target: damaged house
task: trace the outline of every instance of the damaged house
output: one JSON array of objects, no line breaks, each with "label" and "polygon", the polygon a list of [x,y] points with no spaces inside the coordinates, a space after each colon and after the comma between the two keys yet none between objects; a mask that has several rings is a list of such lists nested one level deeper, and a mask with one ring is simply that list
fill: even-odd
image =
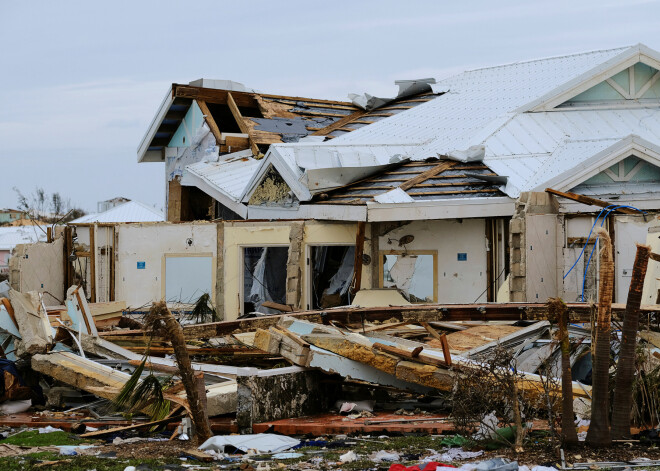
[{"label": "damaged house", "polygon": [[[598,240],[590,235],[592,227],[603,225],[610,233],[615,247],[615,303],[626,302],[636,242],[647,242],[660,201],[660,53],[641,45],[528,61],[468,71],[437,82],[432,79],[400,81],[398,94],[390,99],[357,94],[344,102],[259,93],[235,82],[203,79],[186,85],[172,84],[137,151],[139,163],[165,163],[166,222],[115,224],[112,229],[113,261],[95,272],[106,277],[103,296],[88,286],[85,292],[99,300],[120,299],[135,307],[164,297],[168,302],[189,302],[206,291],[226,320],[256,311],[268,313],[302,309],[320,309],[353,303],[355,294],[363,288],[397,288],[409,303],[543,302],[556,295],[570,302],[597,297]],[[655,302],[659,291],[655,277],[645,288],[645,300]]]}]

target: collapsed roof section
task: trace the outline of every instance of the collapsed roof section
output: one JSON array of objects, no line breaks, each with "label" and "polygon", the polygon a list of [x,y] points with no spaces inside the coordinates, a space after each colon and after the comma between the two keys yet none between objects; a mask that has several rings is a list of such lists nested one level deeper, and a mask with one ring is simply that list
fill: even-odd
[{"label": "collapsed roof section", "polygon": [[[174,84],[168,92],[138,149],[138,162],[165,162],[165,148],[170,147],[181,147],[181,142],[172,142],[182,126],[184,133],[194,136],[198,129],[190,129],[185,119],[194,103],[199,107],[204,120],[213,134],[219,146],[226,146],[225,153],[242,146],[250,148],[255,156],[266,151],[269,145],[274,143],[295,142],[359,111],[358,107],[346,102],[264,94],[258,93],[235,82],[202,79],[186,85]],[[227,133],[243,140],[232,140],[232,144],[226,144]]]}]

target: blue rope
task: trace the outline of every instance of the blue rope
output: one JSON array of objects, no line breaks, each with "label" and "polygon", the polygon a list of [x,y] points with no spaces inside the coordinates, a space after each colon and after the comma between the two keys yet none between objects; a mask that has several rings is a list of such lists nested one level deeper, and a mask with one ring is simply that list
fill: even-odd
[{"label": "blue rope", "polygon": [[[647,214],[644,211],[634,207],[626,205],[609,205],[601,210],[593,224],[584,246],[577,259],[573,265],[564,276],[564,280],[576,265],[582,256],[589,242],[590,237],[599,219],[603,212],[607,211],[603,217],[600,227],[602,227],[607,217],[611,212],[621,208],[626,208],[636,210],[643,214]],[[585,268],[583,279],[582,291],[580,300],[584,302],[584,294],[588,269],[596,247],[595,242]]]}]

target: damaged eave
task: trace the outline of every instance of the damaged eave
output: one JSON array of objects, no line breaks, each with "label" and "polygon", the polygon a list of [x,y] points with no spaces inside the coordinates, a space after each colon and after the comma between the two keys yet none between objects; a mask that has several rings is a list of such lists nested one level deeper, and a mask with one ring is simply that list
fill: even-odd
[{"label": "damaged eave", "polygon": [[264,219],[268,220],[281,219],[311,219],[324,220],[347,221],[367,221],[367,206],[331,205],[314,204],[312,205],[301,205],[291,208],[268,206],[269,205],[257,206],[248,206],[247,211],[248,219]]},{"label": "damaged eave", "polygon": [[497,197],[489,198],[462,198],[441,200],[418,201],[406,203],[387,203],[367,202],[367,220],[371,222],[382,221],[439,219],[513,216],[515,208],[515,200],[508,197]]}]

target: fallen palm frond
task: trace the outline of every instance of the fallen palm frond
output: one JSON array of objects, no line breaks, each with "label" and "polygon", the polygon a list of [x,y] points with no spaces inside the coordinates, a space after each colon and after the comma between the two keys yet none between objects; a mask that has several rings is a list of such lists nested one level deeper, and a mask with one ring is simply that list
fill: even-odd
[{"label": "fallen palm frond", "polygon": [[169,413],[171,405],[170,401],[164,398],[163,391],[163,385],[157,376],[151,373],[141,380],[141,376],[144,370],[146,362],[146,356],[133,373],[129,379],[112,402],[115,409],[130,412],[142,411],[147,413],[154,421],[162,419]]},{"label": "fallen palm frond", "polygon": [[198,299],[189,317],[190,320],[195,323],[203,323],[219,321],[216,310],[212,305],[210,301],[210,297],[208,293],[203,293]]}]

